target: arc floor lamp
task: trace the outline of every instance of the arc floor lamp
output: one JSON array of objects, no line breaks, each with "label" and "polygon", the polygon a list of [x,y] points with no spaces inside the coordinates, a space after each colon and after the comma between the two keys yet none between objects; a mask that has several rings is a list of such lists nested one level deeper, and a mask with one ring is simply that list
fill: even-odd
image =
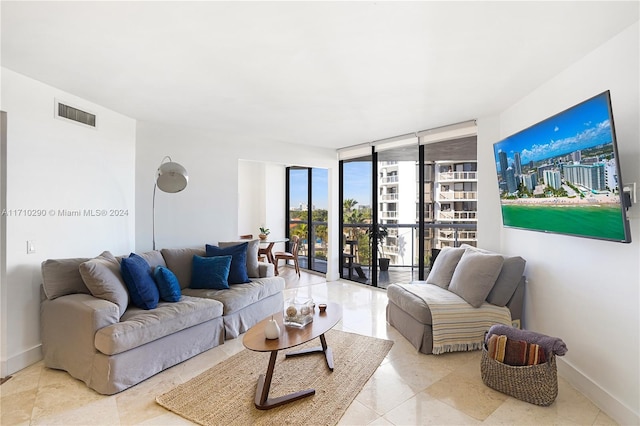
[{"label": "arc floor lamp", "polygon": [[186,169],[181,165],[172,161],[171,157],[165,156],[162,160],[157,170],[153,191],[152,214],[153,250],[156,250],[155,231],[155,207],[156,189],[169,193],[176,193],[181,191],[186,188],[188,181],[188,175]]}]

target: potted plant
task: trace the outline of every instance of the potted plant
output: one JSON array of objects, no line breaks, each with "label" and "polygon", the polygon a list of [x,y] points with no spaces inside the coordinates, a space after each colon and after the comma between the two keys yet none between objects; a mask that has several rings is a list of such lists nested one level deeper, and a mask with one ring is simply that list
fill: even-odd
[{"label": "potted plant", "polygon": [[[386,258],[384,254],[384,247],[383,243],[384,239],[388,236],[388,229],[384,226],[380,226],[370,228],[367,232],[371,243],[375,240],[376,248],[379,255],[378,259],[380,271],[387,271],[389,267],[390,262],[390,258]],[[373,230],[377,228],[377,231]]]},{"label": "potted plant", "polygon": [[259,238],[262,240],[266,240],[270,232],[270,230],[264,226],[259,228],[260,234],[259,233]]}]

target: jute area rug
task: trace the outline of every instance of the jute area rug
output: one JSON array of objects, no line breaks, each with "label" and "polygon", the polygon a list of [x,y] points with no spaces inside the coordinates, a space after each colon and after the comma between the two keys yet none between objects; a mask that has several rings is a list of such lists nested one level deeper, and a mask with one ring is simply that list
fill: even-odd
[{"label": "jute area rug", "polygon": [[[269,395],[272,398],[313,387],[316,391],[315,395],[265,411],[256,409],[254,405],[255,393],[258,375],[266,373],[270,353],[254,352],[246,349],[215,366],[191,380],[156,398],[158,404],[189,420],[204,425],[335,425],[378,367],[393,345],[391,341],[334,330],[330,330],[325,336],[328,344],[333,351],[335,365],[333,373],[328,369],[322,353],[284,359],[285,351],[279,351]],[[315,339],[294,349],[319,346],[319,339]]]}]

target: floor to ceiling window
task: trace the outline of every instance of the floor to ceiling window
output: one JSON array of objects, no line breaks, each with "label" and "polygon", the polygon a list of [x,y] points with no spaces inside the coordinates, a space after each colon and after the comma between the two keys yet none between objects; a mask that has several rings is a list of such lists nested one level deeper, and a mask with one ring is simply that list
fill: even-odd
[{"label": "floor to ceiling window", "polygon": [[476,142],[474,121],[380,141],[341,152],[340,173],[340,200],[343,206],[340,218],[342,240],[341,265],[341,277],[385,288],[391,282],[407,282],[425,279],[432,259],[439,249],[448,246],[458,246],[463,243],[474,245],[476,240],[477,203]]},{"label": "floor to ceiling window", "polygon": [[302,268],[324,273],[327,271],[328,229],[328,170],[324,169],[301,167],[288,167],[287,172],[287,237],[298,236],[300,240],[298,255],[300,266]]}]

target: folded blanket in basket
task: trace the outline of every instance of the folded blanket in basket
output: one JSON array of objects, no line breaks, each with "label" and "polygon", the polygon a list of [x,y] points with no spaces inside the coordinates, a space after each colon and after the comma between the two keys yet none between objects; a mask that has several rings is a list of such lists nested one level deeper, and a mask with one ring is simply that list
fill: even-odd
[{"label": "folded blanket in basket", "polygon": [[523,366],[540,364],[546,362],[545,352],[539,345],[516,340],[510,339],[505,335],[498,335],[494,334],[489,339],[487,343],[487,349],[489,357],[512,366]]},{"label": "folded blanket in basket", "polygon": [[553,353],[554,355],[562,356],[568,351],[566,344],[562,339],[545,335],[531,331],[518,329],[513,327],[500,324],[494,324],[489,330],[486,336],[486,342],[493,335],[505,335],[511,339],[524,341],[528,343],[533,343],[537,344],[543,348],[549,356]]}]

